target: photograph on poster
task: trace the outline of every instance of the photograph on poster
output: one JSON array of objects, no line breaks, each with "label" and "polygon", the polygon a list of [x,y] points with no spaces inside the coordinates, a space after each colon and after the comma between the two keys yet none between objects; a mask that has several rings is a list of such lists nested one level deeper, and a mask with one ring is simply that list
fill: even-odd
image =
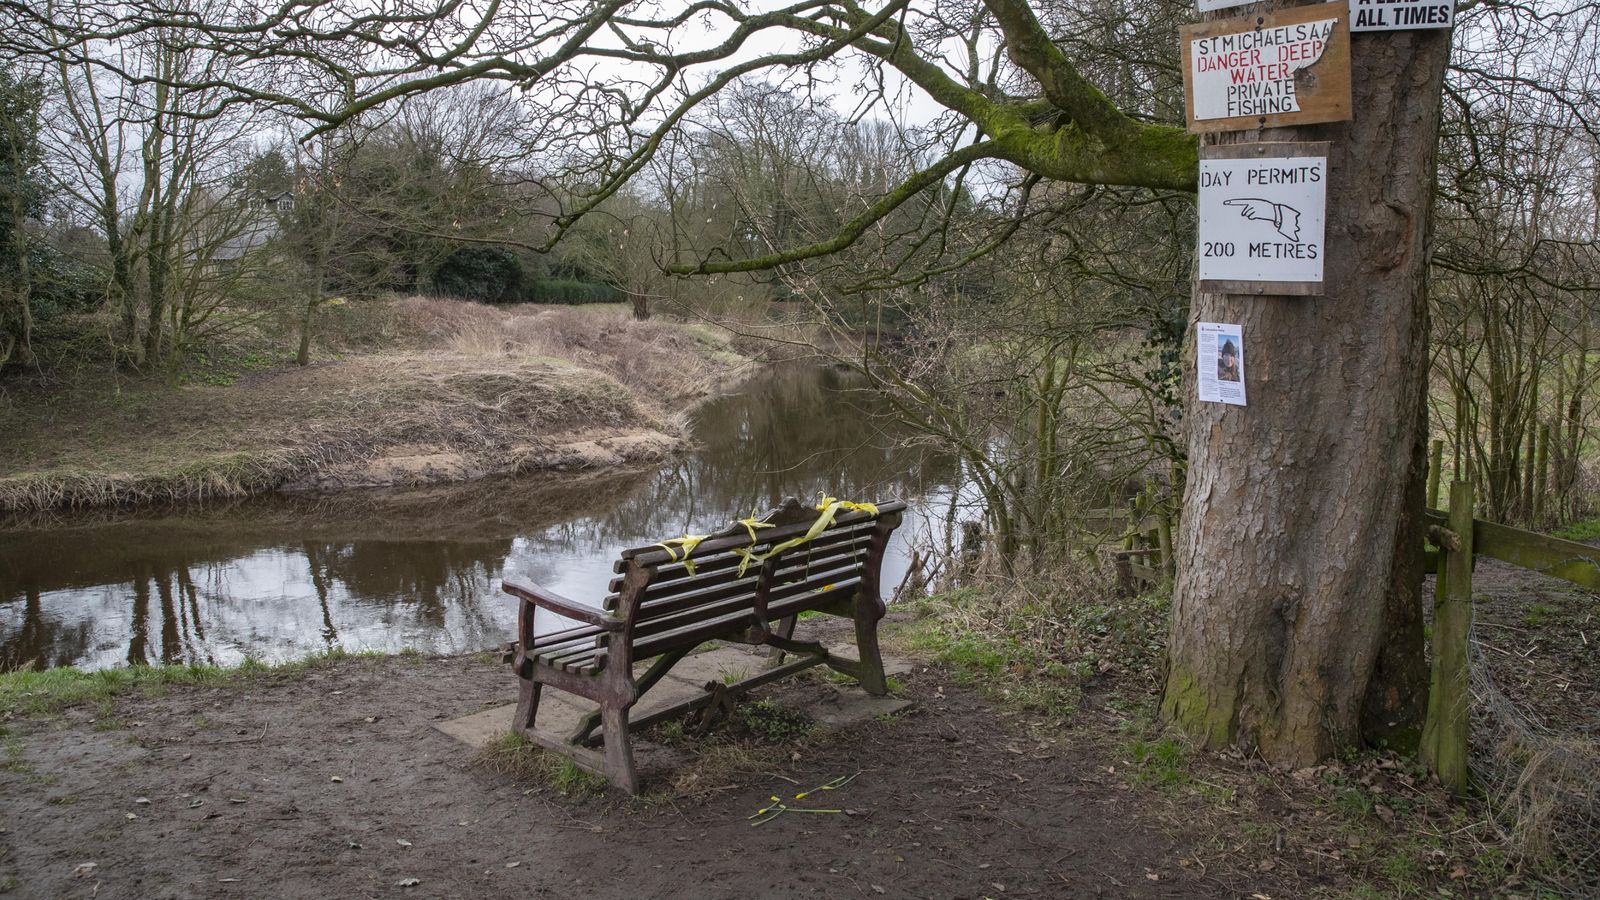
[{"label": "photograph on poster", "polygon": [[1199,400],[1246,406],[1244,371],[1244,347],[1242,339],[1242,325],[1201,322],[1197,327],[1197,359]]}]

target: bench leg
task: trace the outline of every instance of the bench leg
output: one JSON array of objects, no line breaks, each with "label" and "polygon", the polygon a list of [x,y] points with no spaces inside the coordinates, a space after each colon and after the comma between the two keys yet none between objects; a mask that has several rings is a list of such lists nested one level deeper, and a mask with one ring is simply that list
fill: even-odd
[{"label": "bench leg", "polygon": [[[772,633],[783,639],[788,640],[793,638],[798,616],[797,614],[788,616],[779,621]],[[768,648],[768,656],[772,660],[771,665],[775,667],[783,664],[785,651],[774,646]]]},{"label": "bench leg", "polygon": [[607,778],[613,784],[631,794],[638,794],[639,783],[632,752],[628,723],[628,708],[620,706],[602,707],[602,718],[604,738],[604,752]]},{"label": "bench leg", "polygon": [[856,640],[860,662],[860,671],[857,677],[863,689],[870,694],[882,696],[888,693],[887,682],[877,636],[878,617],[872,615],[872,610],[865,608],[865,604],[858,604],[854,616]]},{"label": "bench leg", "polygon": [[521,733],[533,730],[541,695],[542,685],[539,681],[529,678],[521,679],[518,704],[513,721],[513,728]]}]

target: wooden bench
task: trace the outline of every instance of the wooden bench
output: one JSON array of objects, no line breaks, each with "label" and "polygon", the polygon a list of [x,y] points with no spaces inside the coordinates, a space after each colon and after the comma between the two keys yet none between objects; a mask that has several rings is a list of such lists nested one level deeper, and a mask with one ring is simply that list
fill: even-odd
[{"label": "wooden bench", "polygon": [[[789,498],[777,510],[702,538],[624,550],[614,565],[616,576],[600,608],[578,603],[522,579],[505,578],[502,589],[520,599],[518,640],[507,648],[521,687],[513,728],[534,743],[570,756],[575,763],[633,794],[639,789],[629,733],[814,666],[824,665],[857,679],[868,692],[883,695],[887,689],[875,628],[886,611],[879,587],[882,558],[891,533],[899,524],[905,503],[833,504],[823,511]],[[795,656],[753,676],[630,721],[629,709],[695,647],[715,639],[770,646]],[[593,700],[600,706],[569,735],[555,736],[535,729],[541,690],[547,685]],[[835,655],[817,642],[793,639],[796,617],[809,610],[853,619],[859,660]],[[553,633],[535,634],[535,611],[546,609],[579,623]],[[654,659],[652,666],[636,676],[635,663]],[[590,748],[602,742],[603,753]]]}]

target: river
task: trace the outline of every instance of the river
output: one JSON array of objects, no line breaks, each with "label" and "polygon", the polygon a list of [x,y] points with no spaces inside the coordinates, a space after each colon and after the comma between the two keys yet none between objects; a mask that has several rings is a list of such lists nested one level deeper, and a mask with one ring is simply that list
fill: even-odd
[{"label": "river", "polygon": [[953,461],[918,445],[852,374],[827,367],[785,366],[770,370],[697,411],[692,428],[698,449],[657,469],[497,478],[425,489],[360,491],[325,497],[279,496],[172,510],[78,515],[44,528],[0,530],[0,670],[73,666],[89,669],[141,664],[279,662],[326,650],[459,653],[496,647],[513,635],[516,605],[498,589],[502,573],[520,574],[575,599],[599,604],[618,550],[688,533],[705,533],[792,495],[810,499],[822,492],[852,500],[906,499],[913,504],[885,559],[884,591],[892,591],[907,571],[913,541],[942,540],[957,469]]}]

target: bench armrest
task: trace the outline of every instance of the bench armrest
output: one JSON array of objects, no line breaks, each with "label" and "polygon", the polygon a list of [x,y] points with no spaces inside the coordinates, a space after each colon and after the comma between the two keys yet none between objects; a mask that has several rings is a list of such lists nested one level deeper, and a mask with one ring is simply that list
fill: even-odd
[{"label": "bench armrest", "polygon": [[611,631],[619,630],[625,625],[623,621],[594,608],[577,602],[546,589],[532,582],[515,578],[505,578],[502,582],[502,590],[506,593],[523,598],[539,607],[569,618]]}]

